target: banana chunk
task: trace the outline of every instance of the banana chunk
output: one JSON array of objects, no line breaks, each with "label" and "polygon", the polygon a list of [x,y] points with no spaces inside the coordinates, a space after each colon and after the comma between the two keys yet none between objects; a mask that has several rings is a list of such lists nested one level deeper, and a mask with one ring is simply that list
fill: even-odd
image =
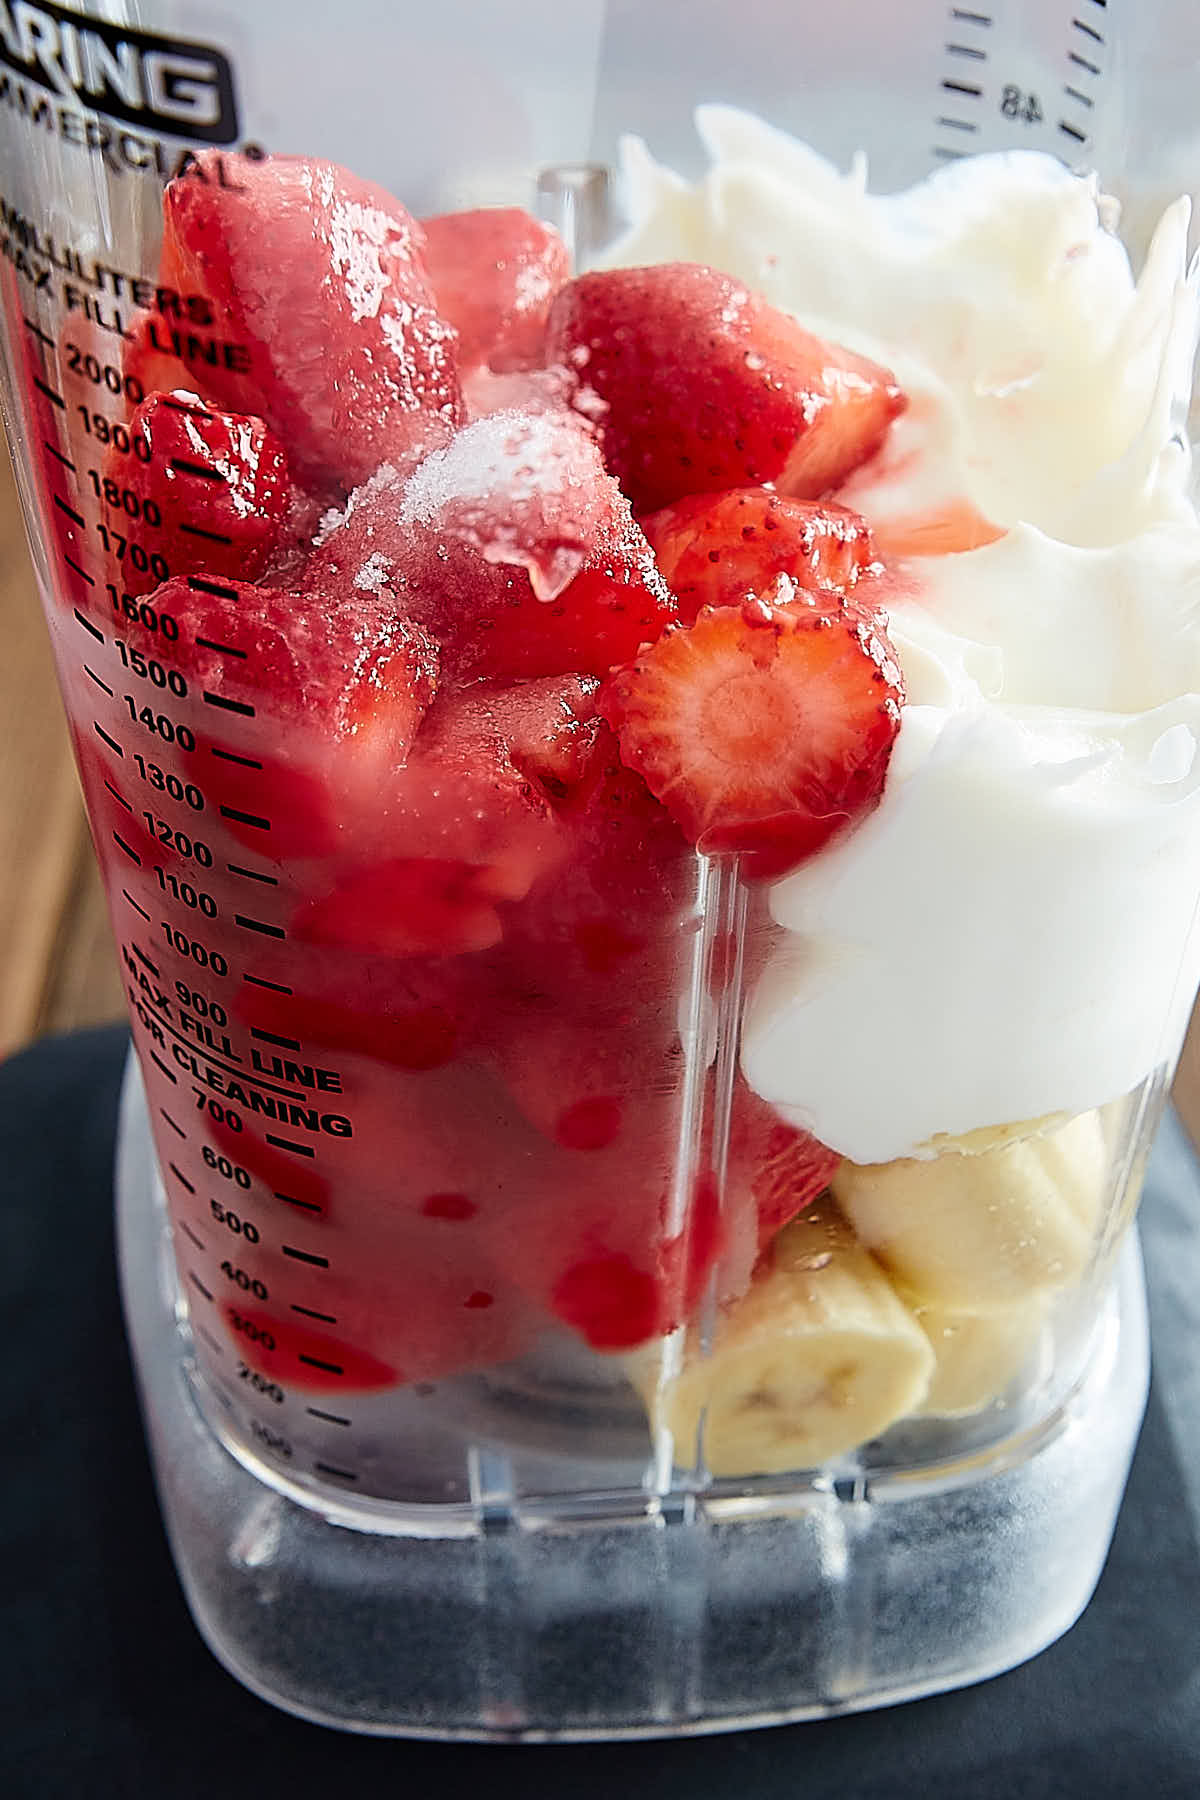
[{"label": "banana chunk", "polygon": [[923,1415],[957,1417],[976,1412],[1003,1393],[1032,1353],[1048,1308],[1048,1295],[1037,1294],[1000,1312],[981,1314],[953,1312],[936,1307],[918,1308],[915,1318],[930,1342],[936,1362],[929,1387],[919,1410]]},{"label": "banana chunk", "polygon": [[678,1463],[694,1457],[702,1416],[704,1461],[716,1476],[783,1472],[817,1466],[873,1437],[921,1404],[936,1360],[929,1342],[872,1257],[858,1243],[830,1202],[818,1200],[779,1234],[772,1247],[772,1261],[721,1318],[708,1356],[690,1339],[682,1370],[673,1380],[660,1379],[658,1354],[644,1352],[630,1363],[630,1375],[642,1394],[654,1429],[668,1428],[674,1436]]},{"label": "banana chunk", "polygon": [[1092,1257],[1109,1184],[1110,1158],[1101,1116],[1093,1110],[1033,1136],[1013,1136],[1013,1127],[999,1127],[995,1134],[973,1133],[929,1160],[904,1159],[877,1165],[842,1164],[832,1184],[836,1200],[857,1234],[916,1304],[974,1313],[1000,1311],[1037,1293],[1063,1286],[1081,1277]]}]

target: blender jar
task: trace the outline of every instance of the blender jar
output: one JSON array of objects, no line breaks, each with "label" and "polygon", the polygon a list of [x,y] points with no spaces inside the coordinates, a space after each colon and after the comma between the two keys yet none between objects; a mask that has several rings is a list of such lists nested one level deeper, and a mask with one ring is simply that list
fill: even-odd
[{"label": "blender jar", "polygon": [[[1146,1394],[1145,1314],[1131,1212],[1197,984],[1195,710],[1178,607],[1195,525],[1184,490],[1195,293],[1174,211],[1108,339],[1077,266],[1115,263],[1090,191],[1021,158],[1002,166],[1031,208],[1002,242],[983,233],[957,290],[909,280],[949,203],[970,220],[976,151],[1047,151],[1119,192],[1140,244],[1159,204],[1193,179],[1184,131],[1200,28],[1171,7],[896,8],[609,4],[345,8],[148,3],[1,13],[6,422],[128,994],[138,1069],[127,1080],[118,1186],[125,1302],[165,1518],[194,1617],[216,1653],[253,1690],[305,1716],[368,1731],[527,1738],[697,1731],[873,1706],[981,1678],[1035,1653],[1079,1615],[1102,1566]],[[746,448],[718,419],[711,474],[650,473],[675,360],[705,353],[664,326],[624,389],[581,299],[570,274],[685,262],[724,270],[722,295],[821,322],[822,397],[865,394],[888,414],[861,456],[728,472]],[[749,836],[704,824],[664,759],[689,655],[737,670],[701,696],[701,764],[771,764],[747,632],[786,664],[833,636],[869,660],[887,730],[838,797],[759,814]],[[970,424],[1055,469],[1031,521],[996,474],[946,508],[897,514],[871,485],[896,444],[935,457],[934,388],[905,361],[951,342],[977,354]],[[1060,363],[987,338],[1029,230],[1057,263]],[[1079,308],[1130,428],[1065,475],[1053,435],[1096,376],[1065,353]],[[1166,594],[1143,667],[1121,637],[1148,523]],[[884,222],[846,168],[862,150],[883,192],[945,172]],[[1035,232],[1060,201],[1102,247]],[[809,254],[788,195],[803,192],[828,264]],[[839,225],[893,248],[838,262]],[[1089,644],[1086,671],[1061,678],[1063,632]],[[753,561],[783,519],[793,560]],[[878,351],[879,290],[894,298],[894,336]]]}]

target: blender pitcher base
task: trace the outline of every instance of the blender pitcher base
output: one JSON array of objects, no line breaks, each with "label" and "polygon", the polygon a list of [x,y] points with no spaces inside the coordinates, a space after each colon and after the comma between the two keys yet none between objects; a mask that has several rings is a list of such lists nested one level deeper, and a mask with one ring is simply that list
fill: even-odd
[{"label": "blender pitcher base", "polygon": [[131,1057],[124,1087],[117,1165],[118,1240],[127,1324],[167,1534],[195,1622],[216,1656],[247,1688],[297,1716],[359,1732],[450,1739],[553,1740],[671,1736],[793,1721],[882,1706],[979,1681],[1028,1659],[1067,1630],[1089,1601],[1107,1552],[1148,1390],[1149,1353],[1140,1253],[1131,1232],[1101,1311],[1082,1382],[1043,1425],[954,1470],[787,1491],[750,1480],[735,1498],[679,1493],[660,1499],[638,1490],[552,1505],[400,1508],[289,1493],[218,1439],[195,1400],[138,1072]]}]

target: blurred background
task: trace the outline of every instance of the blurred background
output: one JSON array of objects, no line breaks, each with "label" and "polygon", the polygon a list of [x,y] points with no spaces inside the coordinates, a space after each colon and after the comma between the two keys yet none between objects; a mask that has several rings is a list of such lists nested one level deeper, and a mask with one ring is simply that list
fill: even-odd
[{"label": "blurred background", "polygon": [[[124,1018],[123,987],[86,825],[7,451],[0,445],[0,1059],[41,1035]],[[1194,1141],[1200,1144],[1200,1012],[1197,1008],[1175,1085],[1175,1101]]]}]

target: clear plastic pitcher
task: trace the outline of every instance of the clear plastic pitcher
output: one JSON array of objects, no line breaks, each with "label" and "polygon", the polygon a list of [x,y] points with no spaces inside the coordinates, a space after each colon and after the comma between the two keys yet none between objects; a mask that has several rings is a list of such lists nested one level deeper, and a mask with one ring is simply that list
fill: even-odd
[{"label": "clear plastic pitcher", "polygon": [[69,7],[0,6],[5,417],[129,1000],[134,1042],[118,1182],[125,1303],[164,1513],[192,1613],[216,1653],[251,1689],[304,1716],[366,1731],[491,1738],[677,1734],[866,1708],[984,1678],[1042,1649],[1086,1606],[1106,1552],[1145,1398],[1148,1349],[1132,1210],[1199,976],[1200,829],[1187,420],[1197,301],[1180,207],[1200,168],[1191,133],[1200,18],[1169,5],[844,6],[515,0],[505,7],[166,1]]}]

